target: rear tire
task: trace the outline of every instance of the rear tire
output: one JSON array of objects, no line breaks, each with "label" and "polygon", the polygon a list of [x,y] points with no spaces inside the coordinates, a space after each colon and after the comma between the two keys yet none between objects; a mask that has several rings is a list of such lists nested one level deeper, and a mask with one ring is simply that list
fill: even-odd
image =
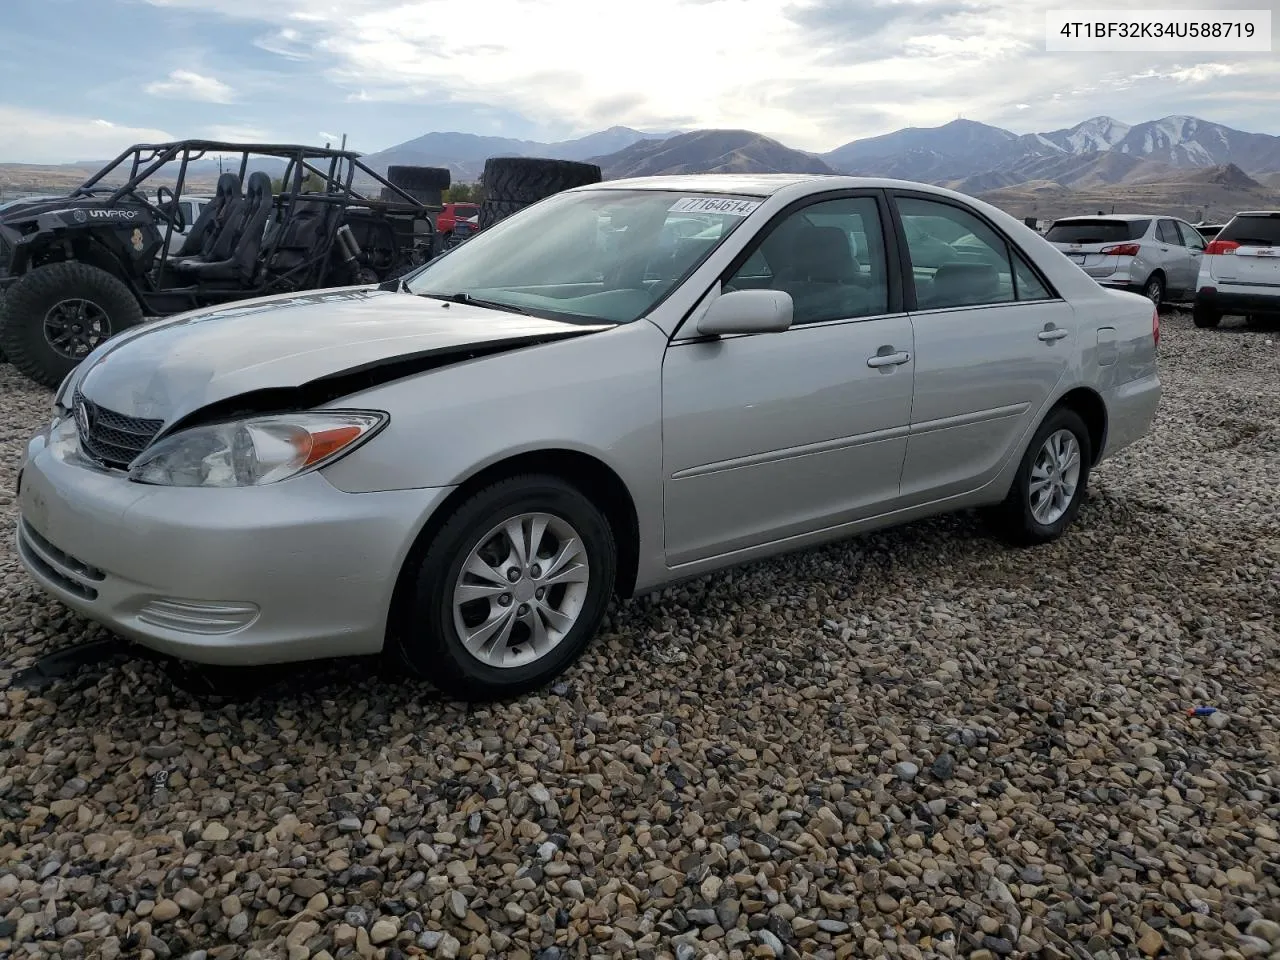
[{"label": "rear tire", "polygon": [[1193,322],[1195,327],[1204,329],[1217,327],[1220,323],[1223,315],[1219,312],[1200,305],[1193,306]]},{"label": "rear tire", "polygon": [[1166,293],[1166,286],[1164,278],[1160,273],[1154,273],[1148,279],[1144,285],[1142,294],[1152,301],[1154,305],[1158,307],[1165,301]]},{"label": "rear tire", "polygon": [[[987,517],[997,532],[1012,543],[1025,546],[1046,543],[1058,538],[1074,520],[1085,497],[1093,454],[1089,431],[1079,414],[1067,407],[1059,407],[1049,414],[1036,432],[1027,448],[1005,501],[990,511]],[[1055,475],[1055,458],[1050,449],[1051,445],[1056,450],[1073,449],[1078,461]],[[1063,480],[1062,496],[1055,498],[1046,494],[1046,478]]]},{"label": "rear tire", "polygon": [[[405,574],[412,577],[411,591],[395,613],[390,649],[405,666],[449,695],[463,700],[481,701],[510,698],[549,683],[581,655],[601,623],[615,586],[617,548],[607,519],[580,491],[552,475],[522,475],[495,483],[470,497],[449,517],[422,551],[412,554]],[[543,550],[521,563],[504,530],[508,520],[541,517]],[[463,639],[464,631],[483,634],[470,650]],[[469,571],[489,569],[487,578]],[[459,591],[467,591],[472,599],[460,599]]]},{"label": "rear tire", "polygon": [[[77,261],[66,261],[38,267],[28,272],[11,285],[0,302],[0,347],[8,356],[13,366],[30,379],[49,388],[56,388],[70,371],[99,343],[143,321],[143,312],[135,296],[123,282],[103,269]],[[93,318],[94,330],[70,333],[81,338],[72,346],[49,332],[61,324],[75,326],[76,314]]]},{"label": "rear tire", "polygon": [[478,229],[482,231],[496,223],[517,212],[527,205],[512,201],[487,199],[481,202],[478,218]]},{"label": "rear tire", "polygon": [[[387,169],[387,180],[427,206],[438,206],[442,204],[443,191],[451,185],[451,172],[448,168],[392,165]],[[383,198],[392,202],[405,202],[400,198],[384,188]]]},{"label": "rear tire", "polygon": [[482,176],[484,195],[487,200],[504,201],[527,205],[568,189],[600,182],[603,177],[599,165],[572,161],[525,157],[496,157],[486,160]]}]

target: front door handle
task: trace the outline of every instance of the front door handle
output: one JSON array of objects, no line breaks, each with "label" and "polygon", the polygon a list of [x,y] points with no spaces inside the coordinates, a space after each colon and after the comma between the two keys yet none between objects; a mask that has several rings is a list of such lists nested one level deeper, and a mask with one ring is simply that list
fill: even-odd
[{"label": "front door handle", "polygon": [[900,365],[910,361],[910,353],[903,351],[901,352],[886,354],[878,354],[867,359],[867,367],[876,368]]},{"label": "front door handle", "polygon": [[1038,337],[1041,341],[1048,342],[1056,341],[1067,337],[1070,333],[1066,330],[1061,328],[1045,329],[1039,333]]}]

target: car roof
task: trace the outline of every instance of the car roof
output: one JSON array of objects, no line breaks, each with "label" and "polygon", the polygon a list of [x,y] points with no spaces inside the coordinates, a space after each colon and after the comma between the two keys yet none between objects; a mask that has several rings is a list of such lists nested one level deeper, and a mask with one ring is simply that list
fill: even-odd
[{"label": "car roof", "polygon": [[1159,214],[1107,214],[1103,215],[1081,215],[1056,219],[1055,223],[1069,223],[1075,221],[1090,221],[1109,220],[1127,222],[1152,219],[1158,217],[1162,217],[1166,219],[1180,219],[1175,217]]},{"label": "car roof", "polygon": [[1247,216],[1264,216],[1269,217],[1280,216],[1280,210],[1263,211],[1241,211],[1235,214],[1236,217]]},{"label": "car roof", "polygon": [[768,197],[792,187],[810,187],[805,193],[837,189],[899,188],[934,193],[943,196],[955,196],[954,191],[921,182],[892,179],[819,174],[714,174],[667,175],[608,180],[574,189],[580,190],[607,189],[654,190],[674,192],[722,193],[760,197]]}]

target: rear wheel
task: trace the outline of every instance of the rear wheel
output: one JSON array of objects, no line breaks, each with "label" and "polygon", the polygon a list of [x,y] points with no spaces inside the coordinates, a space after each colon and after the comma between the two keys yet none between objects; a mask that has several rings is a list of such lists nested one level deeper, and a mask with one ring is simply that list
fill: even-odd
[{"label": "rear wheel", "polygon": [[1164,277],[1158,273],[1154,273],[1147,281],[1143,288],[1143,294],[1157,306],[1163,303],[1166,293],[1166,287]]},{"label": "rear wheel", "polygon": [[1088,430],[1083,420],[1074,410],[1063,407],[1051,412],[1034,435],[1022,460],[1006,500],[991,512],[990,517],[997,530],[1012,542],[1023,545],[1044,543],[1058,538],[1076,517],[1085,496],[1093,451]]},{"label": "rear wheel", "polygon": [[1223,315],[1219,312],[1197,304],[1193,308],[1193,323],[1198,328],[1212,328],[1217,327],[1220,323]]},{"label": "rear wheel", "polygon": [[450,695],[466,700],[491,700],[517,695],[549,682],[577,659],[599,627],[614,587],[617,549],[605,516],[577,489],[550,475],[525,475],[498,482],[465,501],[437,532],[410,573],[414,578],[413,593],[398,613],[392,648],[412,671]]},{"label": "rear wheel", "polygon": [[39,266],[17,280],[0,300],[0,345],[14,366],[27,377],[47,387],[56,388],[66,376],[92,350],[112,336],[143,321],[141,306],[127,286],[109,272],[85,263],[70,261]]}]

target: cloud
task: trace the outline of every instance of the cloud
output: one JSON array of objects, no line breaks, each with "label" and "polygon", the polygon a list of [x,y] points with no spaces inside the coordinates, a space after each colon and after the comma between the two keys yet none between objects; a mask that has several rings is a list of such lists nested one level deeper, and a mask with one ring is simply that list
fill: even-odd
[{"label": "cloud", "polygon": [[232,102],[234,98],[234,92],[230,86],[213,77],[205,76],[186,69],[178,69],[169,73],[167,80],[152,82],[144,88],[146,92],[154,96],[170,99],[198,101],[224,104]]},{"label": "cloud", "polygon": [[[317,103],[305,129],[350,122],[353,111],[408,114],[418,106],[437,108],[486,104],[537,126],[579,134],[615,124],[661,129],[705,127],[746,128],[776,135],[790,146],[817,150],[902,127],[941,124],[959,115],[992,123],[1014,123],[1019,133],[1071,125],[1092,115],[1120,112],[1115,99],[1123,91],[1123,111],[1131,122],[1179,112],[1200,101],[1214,106],[1212,120],[1264,131],[1273,126],[1274,104],[1268,92],[1280,84],[1280,63],[1268,55],[1227,55],[1199,58],[1171,54],[1045,53],[1045,11],[1062,6],[1055,0],[685,0],[619,0],[611,17],[584,17],[580,0],[482,0],[468,8],[451,0],[145,0],[153,6],[220,15],[243,25],[252,44],[286,66],[304,62]],[[459,23],[480,22],[480,43],[463,38]],[[487,132],[487,119],[473,113],[474,132]],[[1194,0],[1166,0],[1166,6],[1190,5]],[[401,140],[425,132],[406,128]]]},{"label": "cloud", "polygon": [[20,155],[11,154],[3,158],[7,162],[54,163],[66,162],[70,158],[85,160],[97,160],[117,154],[136,142],[164,142],[174,139],[170,134],[162,130],[128,126],[100,118],[54,115],[30,109],[0,105],[0,141],[9,150],[20,150]]}]

